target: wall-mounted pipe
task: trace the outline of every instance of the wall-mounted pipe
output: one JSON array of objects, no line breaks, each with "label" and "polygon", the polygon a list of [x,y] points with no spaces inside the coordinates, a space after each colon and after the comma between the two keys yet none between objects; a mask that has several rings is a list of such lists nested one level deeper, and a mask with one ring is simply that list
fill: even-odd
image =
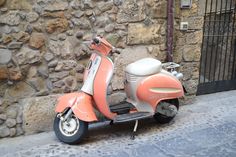
[{"label": "wall-mounted pipe", "polygon": [[166,41],[167,49],[167,55],[166,59],[168,62],[172,62],[173,60],[173,40],[174,34],[173,36],[174,24],[174,0],[167,0],[167,43]]}]

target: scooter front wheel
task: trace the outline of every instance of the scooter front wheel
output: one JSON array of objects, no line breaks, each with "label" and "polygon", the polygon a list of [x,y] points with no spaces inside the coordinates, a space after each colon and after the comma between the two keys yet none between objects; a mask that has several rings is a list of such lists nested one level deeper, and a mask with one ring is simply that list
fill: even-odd
[{"label": "scooter front wheel", "polygon": [[69,144],[76,144],[80,143],[85,135],[87,134],[88,130],[88,123],[83,121],[79,119],[72,113],[71,117],[66,120],[64,120],[57,115],[54,120],[54,131],[58,139],[63,142]]}]

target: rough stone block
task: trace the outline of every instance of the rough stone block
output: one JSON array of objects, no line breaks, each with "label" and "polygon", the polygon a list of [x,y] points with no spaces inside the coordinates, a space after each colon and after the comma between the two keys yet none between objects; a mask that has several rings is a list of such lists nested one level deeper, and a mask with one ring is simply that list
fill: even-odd
[{"label": "rough stone block", "polygon": [[162,62],[164,62],[166,58],[166,52],[165,51],[161,51],[160,48],[160,46],[158,45],[156,46],[150,46],[148,47],[148,51],[151,55],[156,57],[156,58]]},{"label": "rough stone block", "polygon": [[23,105],[23,128],[26,134],[31,134],[46,131],[52,130],[54,117],[55,117],[55,113],[54,111],[56,102],[59,95],[53,95],[51,96],[37,97],[25,99],[20,102],[21,105]]},{"label": "rough stone block", "polygon": [[65,77],[69,75],[69,72],[67,71],[63,71],[61,72],[53,73],[49,74],[49,78],[54,82],[60,80]]},{"label": "rough stone block", "polygon": [[29,2],[31,1],[25,0],[8,0],[6,4],[8,6],[6,7],[12,10],[32,10],[32,7],[30,3]]},{"label": "rough stone block", "polygon": [[124,1],[117,15],[117,22],[119,23],[132,22],[136,22],[144,20],[146,16],[145,11],[145,4],[144,6],[145,1],[141,0],[138,0],[134,1]]},{"label": "rough stone block", "polygon": [[157,2],[153,0],[147,0],[147,2],[146,2],[149,7],[151,7],[146,11],[148,11],[150,16],[153,18],[166,18],[167,16],[167,1],[165,0],[160,0]]},{"label": "rough stone block", "polygon": [[77,26],[81,29],[82,29],[86,30],[91,28],[91,26],[89,20],[88,20],[85,18],[79,18],[81,19],[76,18],[72,18],[72,20],[71,20],[73,24]]},{"label": "rough stone block", "polygon": [[6,137],[10,135],[10,129],[8,127],[4,126],[0,126],[0,137]]},{"label": "rough stone block", "polygon": [[[180,68],[180,72],[182,72],[184,76],[183,81],[184,79],[184,83],[186,80],[192,79],[194,79],[198,80],[199,74],[198,76],[199,72],[199,63],[193,62],[194,63],[188,62],[186,63],[182,63]],[[188,84],[185,85],[188,86]]]},{"label": "rough stone block", "polygon": [[42,91],[47,89],[46,83],[45,80],[40,77],[38,77],[30,79],[28,83],[37,91]]},{"label": "rough stone block", "polygon": [[6,114],[7,118],[15,119],[17,116],[17,108],[15,106],[11,106],[7,108],[7,113]]},{"label": "rough stone block", "polygon": [[18,99],[32,96],[33,94],[34,96],[35,91],[30,85],[24,82],[19,82],[18,84],[9,88],[8,89],[5,93],[5,97],[9,99],[17,100]]},{"label": "rough stone block", "polygon": [[35,12],[29,12],[26,16],[26,20],[31,23],[37,21],[39,17],[39,15]]},{"label": "rough stone block", "polygon": [[45,11],[55,12],[56,11],[63,11],[67,9],[68,7],[68,2],[62,1],[54,1],[54,3],[47,3],[49,4],[45,7]]},{"label": "rough stone block", "polygon": [[10,136],[12,137],[16,135],[16,128],[11,128],[10,131]]},{"label": "rough stone block", "polygon": [[33,33],[30,39],[29,44],[30,47],[37,49],[41,48],[44,44],[45,42],[45,35],[44,37],[43,33]]},{"label": "rough stone block", "polygon": [[113,2],[111,1],[107,1],[109,2],[100,2],[98,5],[99,10],[102,12],[104,12],[112,9],[113,5]]},{"label": "rough stone block", "polygon": [[160,28],[160,24],[157,24],[147,25],[140,23],[136,23],[138,24],[129,24],[128,27],[128,32],[127,43],[128,45],[143,44],[155,44],[160,43],[161,39],[161,36],[159,32]]},{"label": "rough stone block", "polygon": [[[3,35],[1,40],[2,40],[3,45],[4,44],[7,44],[11,42],[13,39],[14,38],[10,35]],[[10,32],[11,32],[11,31],[10,30]]]},{"label": "rough stone block", "polygon": [[6,120],[7,118],[6,114],[0,114],[0,119],[2,120]]},{"label": "rough stone block", "polygon": [[68,38],[64,41],[59,41],[49,40],[48,50],[49,48],[50,52],[52,52],[54,56],[62,56],[66,58],[69,58],[73,56],[75,51],[76,51],[76,48],[81,47],[78,43],[76,38],[72,37],[70,38],[72,39],[68,39]]},{"label": "rough stone block", "polygon": [[119,43],[120,37],[118,34],[110,34],[106,36],[106,40],[114,46],[117,46],[118,41]]},{"label": "rough stone block", "polygon": [[11,26],[15,26],[20,24],[20,16],[18,12],[16,11],[11,11],[6,14],[0,15],[0,24],[6,24]]},{"label": "rough stone block", "polygon": [[23,31],[21,31],[19,32],[14,34],[14,36],[13,36],[16,40],[17,41],[25,43],[30,39],[30,35],[27,33]]},{"label": "rough stone block", "polygon": [[4,5],[4,4],[6,0],[0,0],[0,6]]},{"label": "rough stone block", "polygon": [[57,19],[53,19],[46,22],[46,31],[51,34],[51,33],[58,32],[60,33],[66,31],[69,24],[67,20],[68,19],[63,18],[59,18]]},{"label": "rough stone block", "polygon": [[21,42],[10,42],[12,43],[8,44],[8,49],[20,49],[22,47],[23,43]]},{"label": "rough stone block", "polygon": [[3,80],[8,79],[8,71],[6,67],[4,66],[0,66],[0,80]]},{"label": "rough stone block", "polygon": [[1,126],[4,122],[4,120],[0,119],[0,124]]},{"label": "rough stone block", "polygon": [[[13,28],[7,25],[3,25],[2,27],[1,25],[0,33],[4,33],[8,34],[11,33],[12,29]],[[1,40],[2,40],[2,39],[1,38]]]},{"label": "rough stone block", "polygon": [[115,25],[114,24],[110,24],[108,25],[104,28],[105,32],[109,33],[113,31],[115,27]]},{"label": "rough stone block", "polygon": [[0,49],[0,64],[5,64],[9,63],[12,57],[12,52],[6,49]]},{"label": "rough stone block", "polygon": [[21,124],[17,124],[16,129],[16,134],[17,136],[25,134],[24,133],[24,132],[22,128],[22,125]]},{"label": "rough stone block", "polygon": [[182,52],[180,49],[181,47],[178,46],[174,48],[173,55],[173,61],[177,63],[180,63],[181,62],[183,57]]},{"label": "rough stone block", "polygon": [[186,40],[186,43],[184,43],[185,45],[188,44],[186,45],[198,44],[202,42],[203,32],[204,31],[196,31],[192,33],[186,33],[186,35],[184,36]]},{"label": "rough stone block", "polygon": [[14,127],[16,124],[16,120],[14,119],[7,119],[6,121],[6,125],[10,128]]},{"label": "rough stone block", "polygon": [[28,64],[32,64],[37,63],[41,61],[41,56],[39,51],[38,50],[34,50],[27,47],[22,47],[18,53],[17,52],[16,58],[19,64],[21,65]]},{"label": "rough stone block", "polygon": [[74,69],[77,65],[76,61],[74,60],[62,60],[64,61],[59,61],[55,69],[55,71],[58,71],[67,70],[65,71],[69,70]]},{"label": "rough stone block", "polygon": [[187,45],[183,47],[182,48],[182,52],[184,61],[200,61],[201,51],[201,45]]}]

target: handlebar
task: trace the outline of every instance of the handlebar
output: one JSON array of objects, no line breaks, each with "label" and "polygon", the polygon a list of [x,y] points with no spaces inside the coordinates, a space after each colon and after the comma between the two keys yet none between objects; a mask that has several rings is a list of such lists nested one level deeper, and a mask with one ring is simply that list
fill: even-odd
[{"label": "handlebar", "polygon": [[99,44],[100,42],[101,41],[97,38],[93,38],[92,41],[94,44]]},{"label": "handlebar", "polygon": [[98,36],[96,37],[95,37],[91,40],[93,41],[90,41],[91,44],[96,45],[97,45],[97,46],[101,44],[102,45],[110,47],[111,49],[110,53],[113,53],[111,54],[115,53],[120,54],[120,49],[118,49],[114,47],[105,41],[103,41],[102,37]]}]

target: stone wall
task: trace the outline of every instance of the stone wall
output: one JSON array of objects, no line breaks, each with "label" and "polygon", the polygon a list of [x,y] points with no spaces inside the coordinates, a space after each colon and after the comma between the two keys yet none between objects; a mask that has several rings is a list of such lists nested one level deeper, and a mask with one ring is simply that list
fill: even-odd
[{"label": "stone wall", "polygon": [[[53,0],[0,0],[0,111],[0,137],[14,136],[23,135],[25,131],[32,134],[32,130],[27,131],[29,125],[33,122],[37,123],[42,121],[48,124],[47,117],[51,123],[52,111],[48,109],[53,107],[55,103],[55,97],[51,95],[76,91],[81,87],[82,83],[83,72],[88,58],[91,52],[84,42],[90,39],[97,34],[102,35],[116,47],[121,50],[121,54],[112,56],[115,66],[115,73],[109,91],[111,102],[124,98],[122,91],[124,87],[123,82],[123,70],[126,65],[138,59],[149,56],[154,57],[164,62],[166,55],[166,19],[167,15],[166,10],[167,0]],[[179,0],[176,0],[175,17],[175,38],[174,61],[182,65],[181,71],[184,73],[184,83],[190,95],[195,95],[198,78],[198,70],[202,32],[202,24],[203,20],[202,15],[198,15],[198,0],[193,0],[193,8],[189,10],[179,10]],[[190,24],[190,31],[182,32],[179,29],[179,21],[187,20]],[[44,107],[40,106],[41,100],[50,100],[42,104]],[[38,132],[47,130],[39,126]],[[46,96],[41,98],[32,99],[31,97]],[[52,102],[49,108],[46,107],[48,102]],[[45,119],[37,117],[41,114]]]},{"label": "stone wall", "polygon": [[[175,9],[176,17],[175,21],[176,23],[175,34],[174,38],[175,38],[174,54],[173,52],[174,61],[181,64],[181,70],[184,75],[183,82],[183,84],[188,92],[187,95],[195,95],[197,90],[198,81],[199,75],[199,66],[201,54],[201,47],[203,34],[204,12],[204,8],[200,7],[199,8],[200,4],[200,3],[204,3],[200,5],[205,5],[205,1],[193,0],[192,3],[192,8],[190,9],[179,9],[178,4],[179,6],[179,1],[176,1],[176,5]],[[189,23],[189,27],[188,31],[180,31],[179,28],[181,20],[183,22],[187,22]]]}]

